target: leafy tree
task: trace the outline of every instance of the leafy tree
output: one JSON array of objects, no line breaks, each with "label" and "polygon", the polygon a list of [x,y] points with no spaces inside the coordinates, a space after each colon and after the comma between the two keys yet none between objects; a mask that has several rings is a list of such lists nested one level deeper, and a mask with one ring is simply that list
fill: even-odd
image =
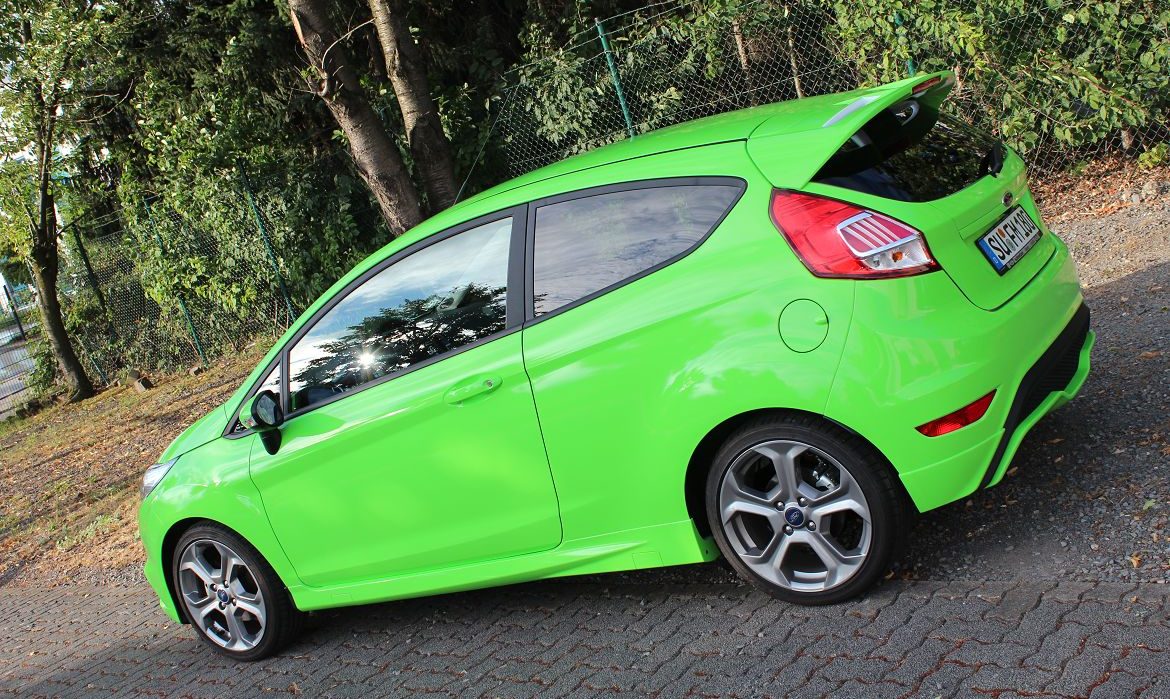
[{"label": "leafy tree", "polygon": [[116,9],[88,0],[5,0],[0,6],[0,58],[6,70],[0,86],[0,109],[3,115],[5,163],[0,194],[5,215],[2,223],[10,229],[5,235],[30,266],[43,328],[59,368],[70,384],[72,401],[92,396],[94,388],[73,347],[63,319],[57,285],[59,271],[56,170],[64,166],[82,125],[82,115],[91,103],[115,99],[92,70],[107,47],[108,40],[119,31],[122,17]]},{"label": "leafy tree", "polygon": [[358,75],[340,38],[333,27],[325,0],[289,0],[289,11],[296,34],[309,59],[313,76],[310,83],[317,95],[323,99],[347,138],[356,167],[372,193],[391,231],[396,235],[420,223],[422,216],[420,202],[399,152],[365,95]]}]

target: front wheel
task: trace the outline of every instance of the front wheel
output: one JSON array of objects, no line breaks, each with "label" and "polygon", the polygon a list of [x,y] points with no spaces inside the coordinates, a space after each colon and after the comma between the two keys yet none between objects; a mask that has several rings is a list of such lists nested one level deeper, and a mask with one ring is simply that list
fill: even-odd
[{"label": "front wheel", "polygon": [[250,544],[230,530],[214,524],[201,524],[187,530],[176,546],[172,566],[173,578],[184,612],[200,639],[222,654],[240,661],[258,660],[274,653],[293,637],[300,626],[301,614],[293,605],[285,588],[272,568]]},{"label": "front wheel", "polygon": [[720,550],[740,576],[778,598],[800,604],[831,604],[851,598],[867,590],[888,570],[911,523],[911,510],[888,464],[867,443],[839,427],[808,416],[793,416],[785,418],[767,418],[749,423],[731,435],[715,457],[706,483],[706,502],[709,525]]}]

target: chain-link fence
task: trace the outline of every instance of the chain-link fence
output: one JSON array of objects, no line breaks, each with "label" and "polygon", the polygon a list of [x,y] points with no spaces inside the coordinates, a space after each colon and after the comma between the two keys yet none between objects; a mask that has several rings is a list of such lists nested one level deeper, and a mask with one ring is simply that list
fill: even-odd
[{"label": "chain-link fence", "polygon": [[201,197],[199,218],[162,199],[145,199],[139,207],[117,210],[105,216],[69,223],[63,231],[61,294],[75,345],[95,380],[107,384],[124,369],[167,370],[206,363],[262,338],[273,339],[292,323],[297,311],[286,285],[287,271],[272,242],[279,228],[265,212],[266,201],[244,178],[210,199]]},{"label": "chain-link fence", "polygon": [[29,342],[39,335],[33,297],[30,287],[22,286],[14,288],[0,282],[0,419],[4,419],[26,401],[30,392],[30,376],[35,369],[35,363],[29,348]]},{"label": "chain-link fence", "polygon": [[754,0],[740,3],[663,2],[601,22],[549,57],[517,69],[502,97],[495,133],[505,147],[510,174],[514,176],[575,153],[656,128],[734,109],[878,84],[937,70],[954,70],[958,80],[949,102],[957,115],[995,130],[1039,171],[1060,168],[1113,151],[1157,161],[1166,161],[1170,108],[1170,13],[1162,4],[1136,0],[1113,3],[953,0],[916,4],[879,0],[862,4],[827,0]]}]

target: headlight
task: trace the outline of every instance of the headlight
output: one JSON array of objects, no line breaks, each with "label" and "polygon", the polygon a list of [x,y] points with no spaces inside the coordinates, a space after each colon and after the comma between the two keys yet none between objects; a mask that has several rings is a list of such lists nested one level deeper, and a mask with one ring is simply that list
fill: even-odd
[{"label": "headlight", "polygon": [[165,476],[177,461],[178,456],[168,461],[150,466],[144,474],[141,489],[141,497],[145,499]]}]

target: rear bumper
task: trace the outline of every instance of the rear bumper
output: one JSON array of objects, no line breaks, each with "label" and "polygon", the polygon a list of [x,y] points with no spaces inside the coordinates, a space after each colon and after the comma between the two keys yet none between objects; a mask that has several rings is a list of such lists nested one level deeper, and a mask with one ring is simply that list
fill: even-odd
[{"label": "rear bumper", "polygon": [[966,496],[978,489],[994,486],[1002,479],[1025,436],[1045,416],[1077,395],[1090,372],[1090,356],[1096,335],[1088,327],[1088,308],[1081,305],[1083,310],[1031,368],[1017,387],[1006,415],[997,419],[995,433],[972,447],[947,459],[901,475],[903,483],[920,511],[926,511]]},{"label": "rear bumper", "polygon": [[990,487],[1000,481],[1024,436],[1042,417],[1075,397],[1083,385],[1090,371],[1090,354],[1095,341],[1095,334],[1090,331],[1090,313],[1087,306],[1081,305],[1071,321],[1048,349],[1026,374],[1018,387],[1004,426],[1004,431],[979,486]]},{"label": "rear bumper", "polygon": [[[890,460],[919,511],[931,510],[999,482],[1024,437],[1038,420],[1076,395],[1086,379],[1094,337],[1088,328],[1088,314],[1066,246],[1054,238],[1055,252],[1035,278],[1008,303],[992,312],[973,306],[944,275],[933,274],[893,281],[903,286],[888,293],[876,293],[872,282],[859,284],[849,336],[825,415],[859,432]],[[985,416],[967,427],[936,437],[925,437],[914,428],[976,400],[993,390],[996,394]]]}]

